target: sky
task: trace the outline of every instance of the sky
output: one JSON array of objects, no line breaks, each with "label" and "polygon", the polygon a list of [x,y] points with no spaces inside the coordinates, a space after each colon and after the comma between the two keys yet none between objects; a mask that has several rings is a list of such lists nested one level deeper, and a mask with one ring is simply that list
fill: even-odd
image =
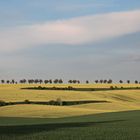
[{"label": "sky", "polygon": [[88,80],[93,81],[97,79],[112,79],[116,81],[121,79],[124,80],[140,80],[140,0],[70,0],[28,0],[5,0],[0,2],[0,79],[7,79],[38,78],[47,79],[62,78],[65,80],[71,79]]}]

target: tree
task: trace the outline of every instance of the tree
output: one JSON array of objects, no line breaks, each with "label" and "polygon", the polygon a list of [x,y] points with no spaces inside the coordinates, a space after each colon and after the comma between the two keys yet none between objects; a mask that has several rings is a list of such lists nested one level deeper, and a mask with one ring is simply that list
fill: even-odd
[{"label": "tree", "polygon": [[23,79],[19,81],[20,83],[25,84],[27,82],[26,79]]},{"label": "tree", "polygon": [[34,82],[34,80],[33,79],[29,79],[28,82],[29,84],[33,84]]},{"label": "tree", "polygon": [[73,83],[77,83],[77,80],[73,80]]},{"label": "tree", "polygon": [[5,80],[1,80],[1,83],[4,84],[5,82]]},{"label": "tree", "polygon": [[104,80],[103,83],[107,83],[107,80]]},{"label": "tree", "polygon": [[26,79],[23,79],[23,80],[24,85],[27,81]]},{"label": "tree", "polygon": [[72,83],[74,81],[70,80],[69,79],[68,83]]},{"label": "tree", "polygon": [[103,83],[103,80],[100,80],[100,83]]},{"label": "tree", "polygon": [[40,80],[36,79],[33,81],[37,84],[39,81]]},{"label": "tree", "polygon": [[13,78],[11,82],[13,85],[15,82],[15,80]]},{"label": "tree", "polygon": [[22,84],[23,82],[23,80],[21,80],[18,82]]},{"label": "tree", "polygon": [[89,84],[89,82],[90,81],[86,80],[86,84]]},{"label": "tree", "polygon": [[49,80],[44,80],[44,83],[47,84],[49,83]]},{"label": "tree", "polygon": [[111,79],[109,79],[107,83],[110,84],[112,84],[113,80]]},{"label": "tree", "polygon": [[57,80],[56,78],[53,82],[56,84],[59,82],[58,78]]},{"label": "tree", "polygon": [[130,84],[130,80],[127,80],[127,83]]},{"label": "tree", "polygon": [[135,80],[135,84],[138,84],[138,82],[139,81]]},{"label": "tree", "polygon": [[99,81],[97,80],[95,80],[96,85]]},{"label": "tree", "polygon": [[39,81],[40,84],[44,82],[43,81],[41,78]]},{"label": "tree", "polygon": [[50,78],[49,83],[52,84],[52,79],[51,80]]},{"label": "tree", "polygon": [[11,82],[8,80],[5,82],[8,84]]},{"label": "tree", "polygon": [[119,83],[123,83],[122,79],[121,81],[120,79]]},{"label": "tree", "polygon": [[80,84],[80,82],[81,81],[77,80],[77,83]]},{"label": "tree", "polygon": [[60,78],[58,82],[60,83],[58,84],[60,84],[64,83],[63,82],[62,78],[61,80]]}]

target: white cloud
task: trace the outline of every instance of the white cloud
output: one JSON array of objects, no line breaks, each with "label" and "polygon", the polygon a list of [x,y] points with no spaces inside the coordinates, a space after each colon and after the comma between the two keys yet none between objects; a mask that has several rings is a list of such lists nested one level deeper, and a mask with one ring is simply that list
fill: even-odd
[{"label": "white cloud", "polygon": [[19,27],[15,27],[8,29],[2,29],[0,32],[0,52],[7,51],[13,51],[19,49],[31,47],[43,44],[58,44],[73,45],[77,45],[96,42],[101,41],[112,38],[140,31],[140,10],[134,10],[136,11],[120,12],[112,13],[96,15],[80,17],[66,20],[62,20],[32,25]]}]

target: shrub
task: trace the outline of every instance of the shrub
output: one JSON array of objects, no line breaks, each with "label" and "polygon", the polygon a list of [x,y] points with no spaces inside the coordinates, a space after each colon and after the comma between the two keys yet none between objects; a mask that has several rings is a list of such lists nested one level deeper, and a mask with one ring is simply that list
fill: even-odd
[{"label": "shrub", "polygon": [[13,102],[9,102],[8,105],[14,105],[14,103]]},{"label": "shrub", "polygon": [[56,90],[56,87],[54,86],[51,88],[54,90]]},{"label": "shrub", "polygon": [[38,89],[42,89],[42,87],[40,86],[38,86]]},{"label": "shrub", "polygon": [[110,89],[113,90],[115,88],[112,86],[110,86]]},{"label": "shrub", "polygon": [[50,105],[56,105],[56,101],[52,100],[47,103]]},{"label": "shrub", "polygon": [[30,101],[28,100],[23,101],[26,103],[24,104],[30,104]]},{"label": "shrub", "polygon": [[0,106],[5,106],[6,104],[6,102],[2,100],[0,100]]},{"label": "shrub", "polygon": [[68,90],[72,90],[74,88],[72,86],[68,86]]},{"label": "shrub", "polygon": [[57,105],[62,106],[63,104],[62,100],[60,99],[62,98],[57,98],[56,101],[54,100],[49,101],[48,104],[49,105]]}]

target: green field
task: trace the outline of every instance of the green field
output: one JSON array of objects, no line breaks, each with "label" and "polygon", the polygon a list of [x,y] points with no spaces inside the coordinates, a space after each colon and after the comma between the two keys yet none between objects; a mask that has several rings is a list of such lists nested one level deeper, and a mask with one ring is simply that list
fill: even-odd
[{"label": "green field", "polygon": [[94,115],[90,115],[75,117],[69,117],[53,119],[33,118],[0,118],[0,139],[3,140],[45,140],[43,139],[52,140],[105,140],[139,140],[140,138],[140,111],[127,111],[129,112],[110,113],[98,114]]},{"label": "green field", "polygon": [[[108,102],[90,103],[76,105],[64,106],[43,105],[27,104],[16,105],[0,106],[0,140],[45,140],[43,139],[52,140],[116,140],[139,140],[140,138],[140,98],[140,90],[120,90],[98,91],[83,91],[45,90],[21,90],[21,88],[38,86],[39,85],[0,85],[0,100],[7,102],[18,102],[26,100],[35,101],[46,101],[55,100],[60,97],[62,101],[88,101],[92,100],[97,101],[106,101]],[[128,87],[135,87],[140,85],[130,84],[89,84],[81,85],[76,84],[71,86],[75,87],[94,88],[108,88],[109,86]],[[51,87],[56,86],[61,87],[70,86],[68,85],[58,85],[41,85],[44,86]]]}]

